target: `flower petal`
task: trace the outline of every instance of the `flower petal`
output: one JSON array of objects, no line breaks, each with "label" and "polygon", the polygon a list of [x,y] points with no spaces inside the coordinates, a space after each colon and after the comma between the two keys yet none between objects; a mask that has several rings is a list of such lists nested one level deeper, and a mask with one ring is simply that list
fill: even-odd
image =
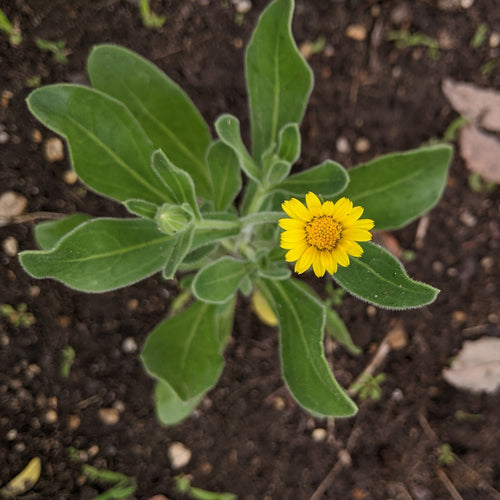
[{"label": "flower petal", "polygon": [[313,270],[316,276],[320,277],[324,276],[325,272],[325,268],[322,262],[321,257],[321,251],[317,251],[316,254],[315,258],[313,260]]},{"label": "flower petal", "polygon": [[322,210],[322,215],[332,216],[334,209],[334,203],[331,201],[326,201],[322,204],[321,208]]},{"label": "flower petal", "polygon": [[310,246],[302,255],[296,263],[295,266],[295,270],[299,275],[306,271],[310,267],[312,263],[316,253],[316,249],[314,247]]},{"label": "flower petal", "polygon": [[284,201],[282,204],[282,208],[285,213],[291,217],[295,219],[299,219],[308,222],[312,218],[312,214],[308,210],[300,201],[293,197],[292,199]]},{"label": "flower petal", "polygon": [[288,262],[293,262],[299,259],[302,255],[309,247],[309,245],[305,244],[301,245],[297,245],[290,249],[285,256],[285,260]]},{"label": "flower petal", "polygon": [[321,210],[321,202],[317,196],[312,192],[308,192],[305,197],[306,204],[308,209],[313,216],[318,216],[322,215]]},{"label": "flower petal", "polygon": [[349,258],[347,254],[344,249],[338,246],[331,252],[334,260],[339,264],[344,267],[346,267],[350,264]]},{"label": "flower petal", "polygon": [[328,273],[333,274],[334,270],[334,261],[333,259],[330,251],[323,251],[321,252],[320,253],[320,258],[324,267]]},{"label": "flower petal", "polygon": [[279,223],[280,227],[286,230],[299,229],[304,229],[305,223],[304,225],[304,221],[295,219],[293,218],[284,218],[279,220]]},{"label": "flower petal", "polygon": [[342,233],[342,238],[344,239],[356,241],[369,241],[372,239],[372,235],[369,231],[365,229],[361,229],[354,227],[349,227],[351,228],[344,229]]}]

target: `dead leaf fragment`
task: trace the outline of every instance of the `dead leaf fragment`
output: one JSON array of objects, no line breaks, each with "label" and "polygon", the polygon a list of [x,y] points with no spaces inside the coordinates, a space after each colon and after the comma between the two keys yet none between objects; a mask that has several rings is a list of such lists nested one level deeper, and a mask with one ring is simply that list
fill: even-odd
[{"label": "dead leaf fragment", "polygon": [[39,479],[41,472],[41,461],[39,457],[34,457],[22,471],[16,476],[4,487],[0,491],[0,496],[4,498],[12,498],[24,494],[34,486]]},{"label": "dead leaf fragment", "polygon": [[443,369],[443,376],[448,383],[459,389],[467,390],[474,393],[486,392],[491,394],[500,389],[500,338],[488,337],[483,337],[474,341],[465,341],[460,352],[454,360],[450,369]]},{"label": "dead leaf fragment", "polygon": [[443,92],[450,103],[455,110],[469,121],[475,123],[488,130],[493,131],[500,132],[500,92],[490,89],[484,89],[468,83],[462,82],[456,82],[450,79],[444,79],[442,86]]},{"label": "dead leaf fragment", "polygon": [[478,173],[487,181],[495,183],[500,183],[500,141],[493,136],[485,133],[473,125],[467,125],[461,129],[459,142],[461,155],[465,161],[468,168],[473,171]]}]

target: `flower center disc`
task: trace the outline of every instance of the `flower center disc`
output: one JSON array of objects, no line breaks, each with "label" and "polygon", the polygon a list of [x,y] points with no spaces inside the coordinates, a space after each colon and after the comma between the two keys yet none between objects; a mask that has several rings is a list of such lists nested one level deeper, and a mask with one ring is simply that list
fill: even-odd
[{"label": "flower center disc", "polygon": [[330,251],[334,249],[341,236],[342,229],[342,225],[331,217],[332,216],[326,216],[312,217],[314,218],[305,225],[306,237],[308,244],[315,247],[319,250],[326,250]]}]

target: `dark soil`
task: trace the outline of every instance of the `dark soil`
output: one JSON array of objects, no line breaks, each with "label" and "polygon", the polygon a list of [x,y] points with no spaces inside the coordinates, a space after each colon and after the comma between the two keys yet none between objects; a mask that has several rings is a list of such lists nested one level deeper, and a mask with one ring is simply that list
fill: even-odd
[{"label": "dark soil", "polygon": [[[42,477],[25,499],[90,499],[101,490],[81,475],[81,462],[69,460],[68,447],[77,448],[86,463],[137,478],[137,500],[161,493],[172,499],[183,498],[175,490],[167,449],[173,441],[182,441],[192,452],[191,462],[180,471],[192,475],[194,485],[210,490],[235,492],[241,499],[308,499],[337,462],[339,453],[347,447],[350,455],[323,499],[451,499],[449,480],[465,500],[499,498],[500,482],[500,416],[498,396],[473,395],[453,389],[442,378],[441,371],[466,339],[484,335],[499,336],[500,254],[500,192],[473,192],[468,185],[468,172],[456,153],[443,199],[430,214],[430,222],[422,249],[415,246],[417,222],[393,234],[402,248],[416,251],[415,259],[406,264],[410,275],[442,289],[437,301],[427,309],[402,312],[377,311],[347,296],[338,310],[364,354],[354,358],[337,346],[329,354],[339,381],[346,387],[363,369],[394,322],[399,319],[408,335],[408,346],[390,354],[382,370],[387,376],[380,402],[361,402],[358,417],[332,422],[313,419],[292,402],[280,378],[277,331],[259,323],[245,298],[239,300],[232,341],[226,352],[227,365],[219,383],[186,422],[174,428],[164,428],[155,420],[152,396],[153,382],[144,372],[137,353],[123,351],[124,339],[135,338],[139,351],[149,330],[166,315],[177,285],[155,276],[126,289],[94,296],[75,292],[56,282],[29,278],[16,259],[0,249],[0,303],[25,303],[37,322],[28,328],[17,328],[0,317],[0,485],[6,484],[35,456],[42,457]],[[500,11],[496,0],[476,0],[469,9],[441,10],[434,1],[407,2],[407,20],[395,24],[394,15],[403,4],[397,1],[351,0],[346,2],[297,0],[293,31],[299,43],[325,35],[329,49],[311,57],[316,83],[303,126],[303,155],[296,169],[311,167],[329,156],[348,167],[383,153],[412,148],[441,135],[456,116],[441,93],[440,82],[446,76],[500,89],[500,66],[483,76],[481,66],[499,54],[488,46],[488,40],[475,50],[469,43],[480,23],[500,32]],[[162,30],[144,29],[135,3],[116,0],[85,1],[1,0],[0,5],[10,19],[20,23],[24,40],[14,49],[0,33],[0,90],[14,93],[7,106],[0,107],[0,125],[10,138],[0,146],[0,193],[12,189],[28,198],[28,212],[85,212],[95,215],[126,216],[120,206],[88,191],[79,183],[71,185],[63,181],[69,162],[48,163],[32,135],[37,128],[45,140],[54,135],[35,121],[26,108],[27,79],[40,74],[42,84],[65,81],[85,82],[84,63],[93,43],[111,42],[130,47],[155,62],[187,91],[210,124],[223,111],[238,115],[248,136],[242,48],[266,2],[257,0],[239,25],[230,1],[152,0],[152,9],[168,18]],[[446,48],[435,61],[422,46],[397,50],[384,34],[402,26],[438,38]],[[33,39],[65,39],[70,52],[67,65],[54,62],[52,56],[37,49]],[[0,227],[0,242],[13,235],[22,249],[34,248],[31,222]],[[366,153],[338,153],[335,146],[340,135],[354,143],[359,136],[368,138],[372,147]],[[454,464],[443,468],[436,461],[440,444],[448,443],[457,457]],[[76,354],[68,379],[60,375],[63,348],[72,345]],[[114,407],[120,410],[119,423],[107,426],[99,419],[98,409]],[[345,27],[356,22],[369,30],[364,42],[346,38]],[[327,428],[327,438],[317,443],[311,436],[316,427]],[[322,294],[325,282],[305,277]],[[477,415],[465,420],[456,418],[456,411]]]}]

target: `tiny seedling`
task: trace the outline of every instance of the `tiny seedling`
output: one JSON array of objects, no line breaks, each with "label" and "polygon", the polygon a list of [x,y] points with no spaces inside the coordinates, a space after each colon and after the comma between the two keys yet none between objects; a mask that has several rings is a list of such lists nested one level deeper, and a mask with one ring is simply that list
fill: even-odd
[{"label": "tiny seedling", "polygon": [[482,45],[485,40],[486,36],[488,32],[488,28],[487,24],[483,23],[477,27],[477,28],[470,42],[470,46],[473,48],[477,49],[478,48]]},{"label": "tiny seedling", "polygon": [[381,396],[381,389],[380,385],[385,381],[386,377],[385,373],[380,373],[374,377],[370,374],[366,374],[360,379],[362,380],[357,381],[350,386],[349,391],[353,394],[357,394],[360,400],[370,399],[374,401],[378,401]]},{"label": "tiny seedling", "polygon": [[468,177],[468,182],[469,186],[473,191],[481,193],[482,192],[488,193],[493,191],[497,187],[496,183],[490,181],[486,181],[480,174],[476,172],[472,172]]},{"label": "tiny seedling", "polygon": [[111,486],[107,491],[97,496],[92,500],[120,500],[129,498],[135,491],[137,486],[135,479],[119,473],[103,469],[98,469],[86,464],[82,466],[82,473],[92,481],[104,486]]},{"label": "tiny seedling", "polygon": [[28,78],[26,81],[26,86],[29,88],[37,88],[40,86],[41,82],[41,76],[39,75],[32,75],[34,76]]},{"label": "tiny seedling", "polygon": [[68,378],[74,358],[75,358],[75,353],[74,349],[70,346],[66,346],[61,352],[62,358],[60,369],[60,375],[64,378]]},{"label": "tiny seedling", "polygon": [[453,142],[457,140],[457,137],[460,130],[463,127],[467,124],[467,120],[465,117],[459,116],[452,121],[448,126],[443,136],[442,141],[445,142]]},{"label": "tiny seedling", "polygon": [[15,308],[9,304],[0,304],[0,314],[6,317],[11,324],[15,327],[28,327],[35,323],[35,318],[33,314],[27,311],[27,305],[24,303],[20,303]]},{"label": "tiny seedling", "polygon": [[140,13],[142,21],[144,26],[148,28],[159,28],[163,26],[166,20],[166,16],[159,16],[151,12],[150,6],[149,4],[149,0],[140,0]]},{"label": "tiny seedling", "polygon": [[232,493],[218,493],[205,490],[196,487],[192,487],[190,483],[190,478],[185,475],[179,475],[174,477],[174,482],[175,480],[177,490],[181,493],[195,500],[236,500],[237,496]]},{"label": "tiny seedling", "polygon": [[439,447],[437,459],[439,464],[443,466],[449,466],[454,464],[456,458],[453,452],[451,447],[448,443],[444,443]]},{"label": "tiny seedling", "polygon": [[486,75],[490,73],[496,68],[498,64],[497,60],[493,59],[480,66],[480,70],[481,74]]},{"label": "tiny seedling", "polygon": [[0,9],[0,31],[2,31],[7,35],[9,39],[9,43],[13,46],[19,45],[22,41],[22,37],[21,32],[19,28],[16,24],[13,25],[9,20],[2,9]]},{"label": "tiny seedling", "polygon": [[473,413],[466,412],[462,410],[457,410],[454,415],[456,420],[460,422],[477,422],[482,420],[482,415]]},{"label": "tiny seedling", "polygon": [[439,60],[439,44],[437,40],[424,34],[418,33],[410,33],[407,29],[398,30],[388,32],[386,36],[386,40],[395,42],[396,49],[404,49],[409,47],[422,46],[426,47],[429,57],[435,60]]},{"label": "tiny seedling", "polygon": [[51,41],[38,38],[35,41],[38,48],[43,51],[52,53],[55,61],[63,64],[67,64],[67,53],[66,44],[64,40]]}]

